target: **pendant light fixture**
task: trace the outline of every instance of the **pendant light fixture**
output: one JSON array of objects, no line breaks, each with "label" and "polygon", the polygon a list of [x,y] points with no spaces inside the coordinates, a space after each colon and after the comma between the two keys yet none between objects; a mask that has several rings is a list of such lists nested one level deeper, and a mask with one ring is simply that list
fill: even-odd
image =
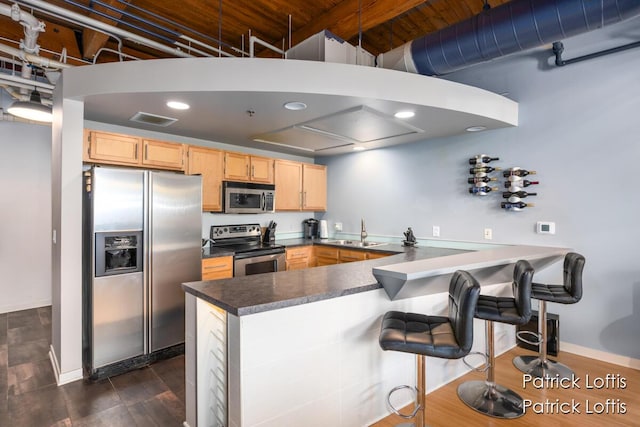
[{"label": "pendant light fixture", "polygon": [[15,101],[7,110],[8,113],[14,116],[35,121],[51,123],[53,120],[52,112],[51,108],[42,104],[41,96],[38,90],[35,88],[31,93],[29,101]]}]

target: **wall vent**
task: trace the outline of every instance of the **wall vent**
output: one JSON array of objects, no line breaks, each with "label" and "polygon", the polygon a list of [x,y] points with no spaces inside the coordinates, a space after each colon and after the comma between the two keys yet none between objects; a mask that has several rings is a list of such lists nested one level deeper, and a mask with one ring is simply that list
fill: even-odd
[{"label": "wall vent", "polygon": [[138,112],[128,120],[132,121],[157,126],[166,127],[178,121],[178,119],[153,114],[144,112]]}]

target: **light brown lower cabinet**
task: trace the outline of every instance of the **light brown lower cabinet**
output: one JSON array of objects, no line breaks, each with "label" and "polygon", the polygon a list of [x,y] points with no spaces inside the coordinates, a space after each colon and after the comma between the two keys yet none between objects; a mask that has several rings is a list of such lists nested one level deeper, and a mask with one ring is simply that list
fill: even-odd
[{"label": "light brown lower cabinet", "polygon": [[304,246],[289,248],[286,249],[286,270],[295,270],[304,269],[315,266],[315,258],[313,248],[310,244],[309,246]]},{"label": "light brown lower cabinet", "polygon": [[316,266],[332,265],[338,263],[338,248],[327,246],[314,246],[314,248],[316,259]]},{"label": "light brown lower cabinet", "polygon": [[218,257],[202,259],[202,280],[214,280],[233,277],[233,256],[226,256],[224,257]]},{"label": "light brown lower cabinet", "polygon": [[358,250],[340,249],[339,252],[339,262],[342,263],[353,262],[358,261],[362,261],[367,259],[367,252]]}]

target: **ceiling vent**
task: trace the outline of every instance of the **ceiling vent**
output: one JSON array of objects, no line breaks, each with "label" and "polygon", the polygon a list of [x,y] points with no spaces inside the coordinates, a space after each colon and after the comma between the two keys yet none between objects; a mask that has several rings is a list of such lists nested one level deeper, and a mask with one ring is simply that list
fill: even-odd
[{"label": "ceiling vent", "polygon": [[362,105],[301,123],[282,129],[255,136],[253,140],[257,141],[292,147],[307,151],[320,151],[354,144],[372,142],[424,132],[424,130],[372,108]]},{"label": "ceiling vent", "polygon": [[144,112],[138,112],[128,120],[132,121],[156,126],[165,127],[169,126],[178,121],[178,119],[157,115],[152,114]]}]

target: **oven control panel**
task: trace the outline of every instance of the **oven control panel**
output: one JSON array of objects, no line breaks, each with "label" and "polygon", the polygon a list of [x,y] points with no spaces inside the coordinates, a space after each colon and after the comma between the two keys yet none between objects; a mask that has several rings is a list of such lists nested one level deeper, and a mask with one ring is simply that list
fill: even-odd
[{"label": "oven control panel", "polygon": [[235,238],[251,238],[260,237],[261,233],[261,228],[259,224],[241,224],[239,225],[234,225],[212,226],[210,232],[211,238],[216,240],[220,239]]}]

